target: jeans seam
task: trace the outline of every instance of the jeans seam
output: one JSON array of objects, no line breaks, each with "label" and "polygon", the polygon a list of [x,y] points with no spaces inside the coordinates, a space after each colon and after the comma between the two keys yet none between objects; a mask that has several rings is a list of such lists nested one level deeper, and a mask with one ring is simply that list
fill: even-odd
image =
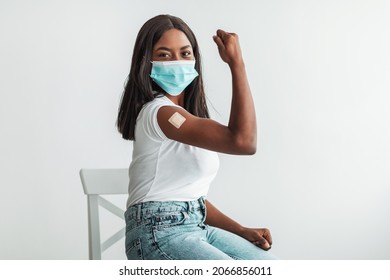
[{"label": "jeans seam", "polygon": [[156,229],[153,227],[151,227],[153,239],[153,243],[156,247],[159,253],[160,252],[166,259],[170,260],[174,260],[175,258],[170,257],[167,253],[162,250],[157,241],[155,234]]}]

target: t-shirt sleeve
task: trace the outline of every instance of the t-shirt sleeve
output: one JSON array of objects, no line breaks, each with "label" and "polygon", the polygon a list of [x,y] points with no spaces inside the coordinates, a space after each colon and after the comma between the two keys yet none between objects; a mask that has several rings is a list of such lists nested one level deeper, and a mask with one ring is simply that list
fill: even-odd
[{"label": "t-shirt sleeve", "polygon": [[157,114],[160,108],[166,106],[172,106],[171,104],[163,102],[152,102],[154,103],[148,105],[143,112],[143,117],[142,115],[143,121],[141,122],[144,126],[144,130],[146,135],[152,139],[158,141],[162,141],[169,140],[169,139],[164,133],[161,129],[158,123],[157,118]]}]

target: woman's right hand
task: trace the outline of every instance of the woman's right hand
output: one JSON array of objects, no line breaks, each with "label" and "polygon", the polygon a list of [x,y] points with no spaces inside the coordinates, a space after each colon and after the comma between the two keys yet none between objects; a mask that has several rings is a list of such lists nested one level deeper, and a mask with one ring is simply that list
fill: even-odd
[{"label": "woman's right hand", "polygon": [[225,30],[218,29],[216,33],[213,37],[214,40],[217,45],[221,59],[225,62],[230,66],[234,66],[239,63],[243,63],[243,61],[238,35],[234,33],[230,33],[223,31]]}]

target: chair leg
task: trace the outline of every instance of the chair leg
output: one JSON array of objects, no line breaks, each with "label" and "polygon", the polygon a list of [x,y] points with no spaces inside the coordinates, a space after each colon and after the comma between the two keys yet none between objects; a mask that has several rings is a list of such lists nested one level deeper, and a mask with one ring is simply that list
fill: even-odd
[{"label": "chair leg", "polygon": [[89,246],[89,260],[101,260],[101,246],[100,236],[99,213],[99,203],[98,199],[99,199],[98,195],[88,195],[88,212]]}]

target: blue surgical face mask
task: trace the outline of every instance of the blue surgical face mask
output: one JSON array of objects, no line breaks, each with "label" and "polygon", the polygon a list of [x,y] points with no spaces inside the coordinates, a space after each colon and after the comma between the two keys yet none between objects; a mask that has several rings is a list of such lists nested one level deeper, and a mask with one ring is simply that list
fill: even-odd
[{"label": "blue surgical face mask", "polygon": [[198,73],[195,68],[195,60],[179,60],[175,61],[152,61],[152,68],[150,76],[157,85],[158,85],[169,94],[175,96],[179,95],[198,75]]}]

